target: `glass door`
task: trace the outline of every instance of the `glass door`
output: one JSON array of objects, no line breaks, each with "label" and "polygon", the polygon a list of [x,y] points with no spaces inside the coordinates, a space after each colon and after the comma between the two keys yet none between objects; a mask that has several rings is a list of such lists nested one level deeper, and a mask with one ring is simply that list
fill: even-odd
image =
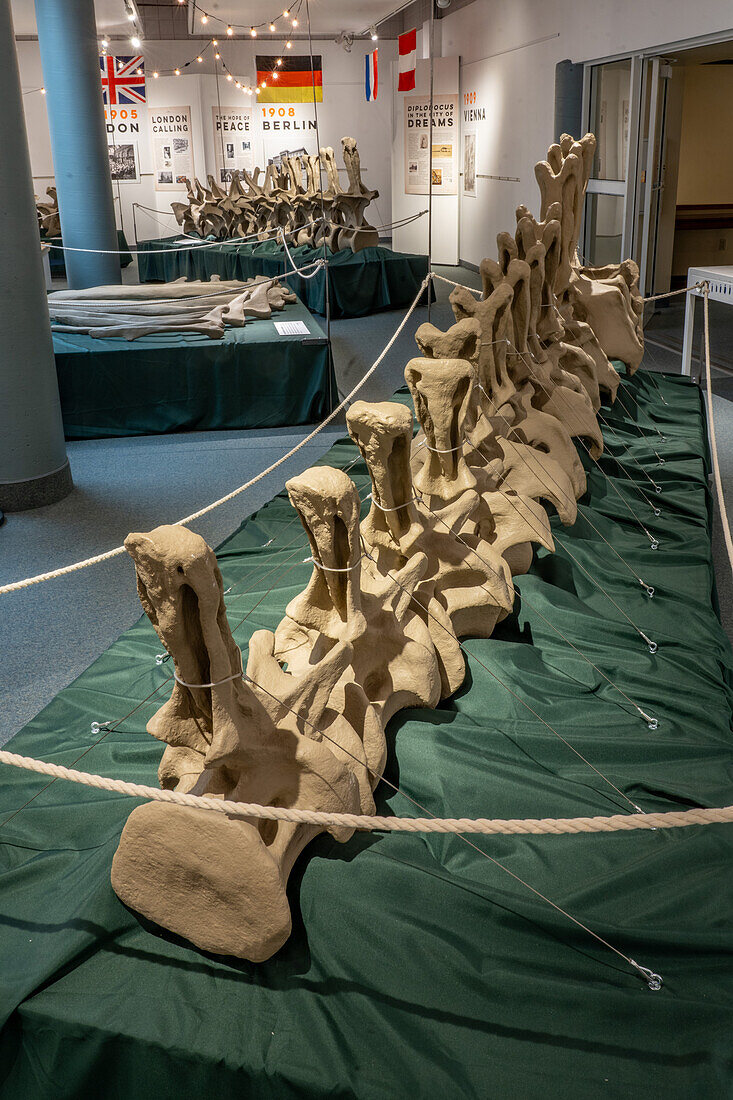
[{"label": "glass door", "polygon": [[590,266],[600,266],[619,262],[629,251],[629,217],[628,186],[634,92],[638,66],[636,59],[629,57],[611,62],[588,66],[587,107],[588,129],[596,135],[597,145],[586,197],[581,261]]},{"label": "glass door", "polygon": [[635,223],[632,253],[640,267],[640,288],[643,294],[654,292],[654,278],[656,266],[659,219],[664,185],[667,98],[671,67],[658,57],[643,59],[639,135],[639,151],[635,203]]}]

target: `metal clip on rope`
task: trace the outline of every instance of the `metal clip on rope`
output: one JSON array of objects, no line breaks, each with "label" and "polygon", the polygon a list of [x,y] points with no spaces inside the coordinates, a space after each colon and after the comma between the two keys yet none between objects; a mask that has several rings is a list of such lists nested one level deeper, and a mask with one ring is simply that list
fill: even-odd
[{"label": "metal clip on rope", "polygon": [[636,707],[637,711],[646,722],[650,730],[657,730],[659,727],[659,720],[645,713],[637,704]]},{"label": "metal clip on rope", "polygon": [[658,644],[650,639],[643,631],[639,630],[638,632],[648,645],[649,650],[652,655],[656,654],[658,650]]},{"label": "metal clip on rope", "polygon": [[171,655],[167,652],[157,654],[155,658],[155,662],[157,666],[161,666],[169,660]]},{"label": "metal clip on rope", "polygon": [[112,722],[110,721],[101,722],[93,721],[91,724],[91,732],[94,734],[100,733],[99,732],[104,729],[110,729]]},{"label": "metal clip on rope", "polygon": [[639,577],[639,582],[641,586],[645,591],[647,595],[650,599],[654,597],[655,592],[655,588],[649,585]]}]

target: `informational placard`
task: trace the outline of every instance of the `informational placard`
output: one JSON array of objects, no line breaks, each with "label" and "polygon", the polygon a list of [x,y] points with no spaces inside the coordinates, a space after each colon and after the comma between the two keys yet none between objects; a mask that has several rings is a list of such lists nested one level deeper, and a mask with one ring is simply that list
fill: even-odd
[{"label": "informational placard", "polygon": [[110,174],[113,181],[124,183],[140,183],[140,173],[137,142],[120,142],[119,144],[109,145],[108,150],[110,170]]},{"label": "informational placard", "polygon": [[280,164],[283,156],[307,153],[315,155],[318,151],[316,122],[312,103],[277,105],[258,103],[255,108],[255,117],[261,142],[265,164],[273,163]]},{"label": "informational placard", "polygon": [[193,136],[190,107],[168,107],[149,109],[149,124],[153,157],[153,165],[155,189],[160,191],[173,190],[180,191],[185,185],[185,180],[194,178]]},{"label": "informational placard", "polygon": [[477,135],[475,129],[464,131],[463,140],[463,192],[465,196],[472,197],[476,197],[476,151]]},{"label": "informational placard", "polygon": [[217,181],[221,186],[230,183],[234,172],[253,171],[255,164],[253,145],[253,110],[249,107],[216,107],[212,107],[213,133]]},{"label": "informational placard", "polygon": [[147,107],[115,106],[104,107],[111,180],[122,183],[140,183],[140,166],[138,144],[138,138],[142,138],[147,115]]},{"label": "informational placard", "polygon": [[[457,194],[457,187],[459,168],[459,154],[458,95],[443,95],[434,97],[432,139],[432,194],[445,195]],[[430,131],[430,100],[428,96],[405,96],[403,100],[405,127],[405,194],[429,194],[431,164]]]}]

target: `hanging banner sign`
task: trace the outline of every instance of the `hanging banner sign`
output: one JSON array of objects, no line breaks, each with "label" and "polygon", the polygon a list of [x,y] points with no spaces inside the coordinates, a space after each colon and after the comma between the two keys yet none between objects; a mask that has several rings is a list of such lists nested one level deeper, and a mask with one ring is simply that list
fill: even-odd
[{"label": "hanging banner sign", "polygon": [[185,185],[186,179],[194,180],[193,136],[190,106],[149,109],[149,126],[153,158],[155,189],[159,191],[174,190],[180,191]]},{"label": "hanging banner sign", "polygon": [[116,182],[126,183],[131,182],[140,183],[140,165],[137,139],[142,136],[146,118],[146,107],[105,106],[104,108],[111,178]]},{"label": "hanging banner sign", "polygon": [[[437,195],[457,194],[459,166],[459,120],[457,95],[443,95],[435,98],[433,106],[432,153],[432,192]],[[403,100],[404,119],[405,171],[405,194],[426,195],[429,191],[431,149],[430,144],[430,98],[425,96],[405,96]]]},{"label": "hanging banner sign", "polygon": [[230,183],[234,172],[252,172],[255,166],[255,160],[253,146],[253,109],[248,107],[212,107],[214,148],[216,168],[216,180],[221,186]]},{"label": "hanging banner sign", "polygon": [[277,106],[257,104],[255,118],[259,127],[259,133],[265,165],[273,162],[279,164],[282,157],[286,155],[310,154],[314,155],[318,153],[317,133],[313,105],[307,104],[281,105]]}]

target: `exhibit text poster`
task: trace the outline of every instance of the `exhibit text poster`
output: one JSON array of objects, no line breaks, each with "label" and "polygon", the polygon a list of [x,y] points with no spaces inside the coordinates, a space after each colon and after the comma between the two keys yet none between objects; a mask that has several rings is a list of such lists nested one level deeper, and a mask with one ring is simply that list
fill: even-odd
[{"label": "exhibit text poster", "polygon": [[476,197],[476,141],[477,135],[475,129],[464,132],[463,141],[464,142],[463,153],[463,194],[470,197]]},{"label": "exhibit text poster", "polygon": [[234,171],[246,171],[251,173],[255,166],[253,146],[253,112],[251,107],[216,107],[212,107],[213,133],[217,183],[225,185],[231,182]]},{"label": "exhibit text poster", "polygon": [[140,173],[137,144],[133,142],[121,142],[117,144],[108,146],[108,151],[111,179],[116,182],[140,182]]},{"label": "exhibit text poster", "polygon": [[[435,98],[433,108],[432,151],[432,194],[456,195],[459,169],[458,127],[458,95],[442,95]],[[403,101],[405,124],[405,194],[427,194],[429,190],[430,160],[430,100],[428,96],[405,96]]]},{"label": "exhibit text poster", "polygon": [[192,180],[195,175],[193,153],[193,136],[190,106],[149,109],[149,120],[153,162],[155,190],[179,190],[184,187],[186,179]]}]

